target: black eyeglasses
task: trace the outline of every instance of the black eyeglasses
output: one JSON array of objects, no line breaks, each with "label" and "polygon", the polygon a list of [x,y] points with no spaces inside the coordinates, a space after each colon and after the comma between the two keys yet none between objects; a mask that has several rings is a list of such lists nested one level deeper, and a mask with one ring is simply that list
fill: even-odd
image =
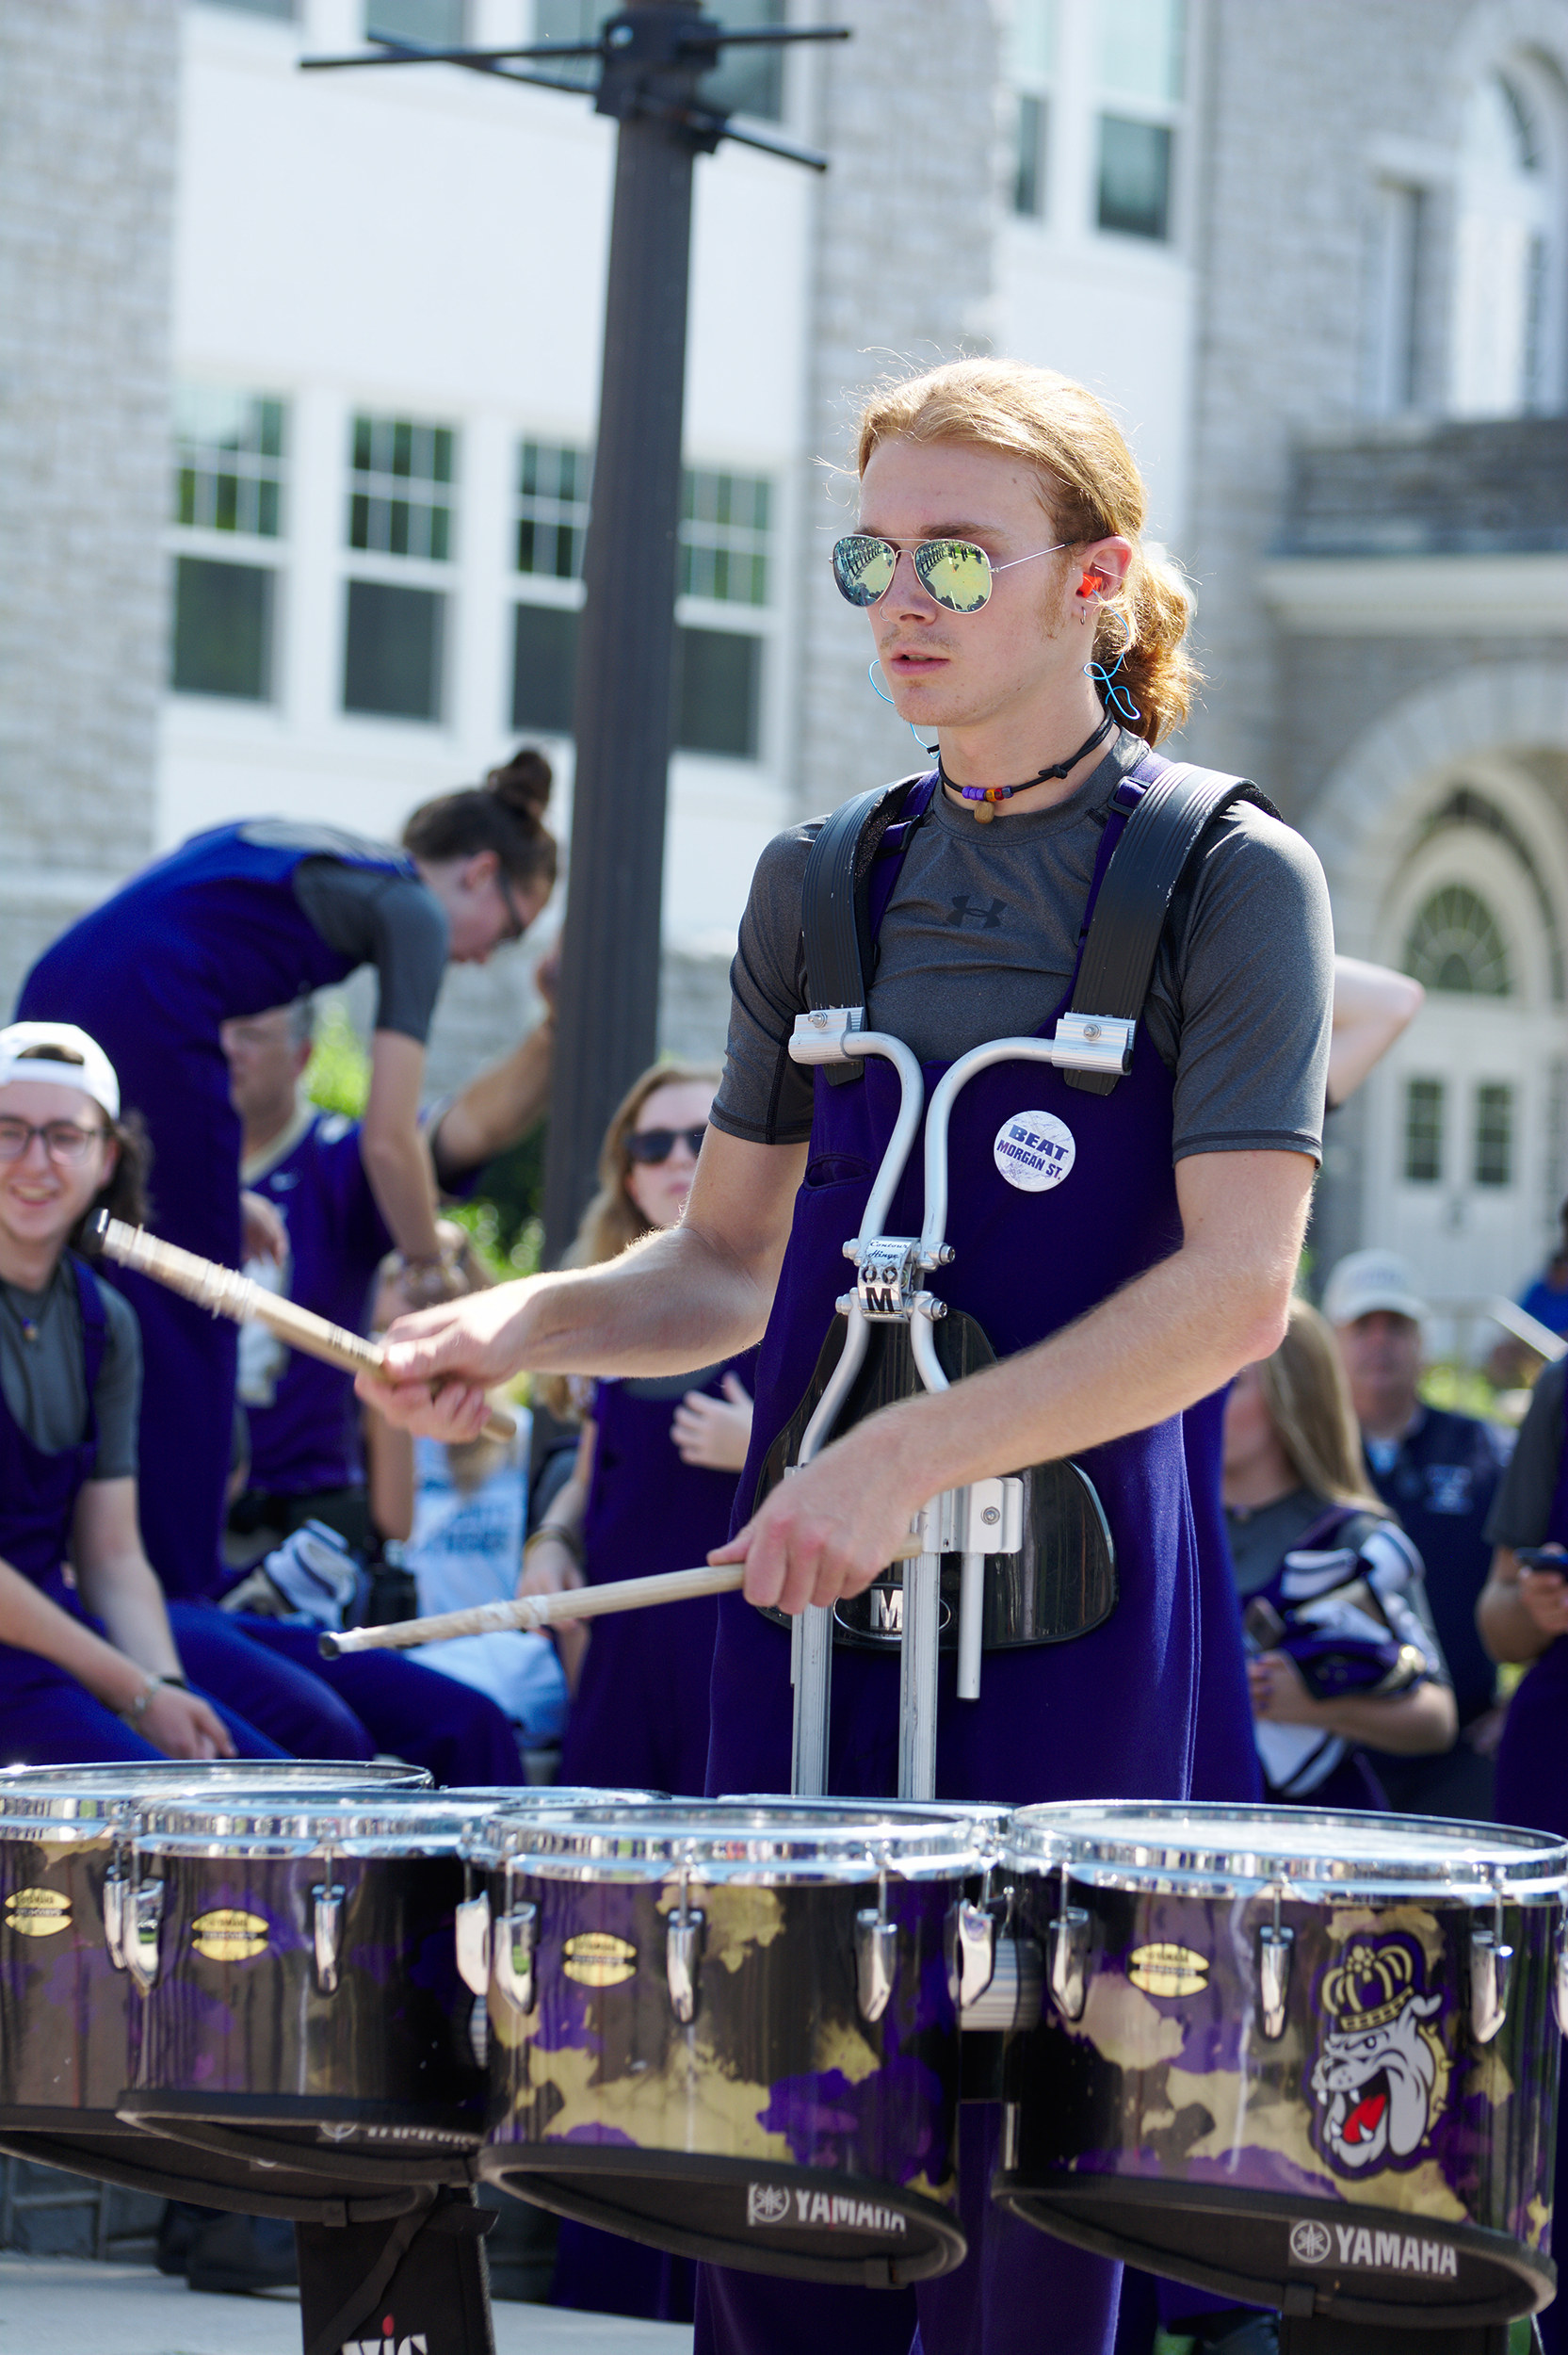
[{"label": "black eyeglasses", "polygon": [[670,1158],[678,1141],[684,1140],[694,1157],[700,1155],[707,1123],[682,1129],[659,1128],[629,1132],[624,1141],[628,1157],[633,1162],[650,1165],[661,1164]]},{"label": "black eyeglasses", "polygon": [[19,1119],[0,1117],[0,1163],[20,1161],[27,1154],[33,1137],[41,1139],[47,1159],[62,1165],[81,1162],[93,1142],[105,1133],[102,1127],[89,1129],[71,1122],[57,1121],[36,1126]]},{"label": "black eyeglasses", "polygon": [[527,927],[527,920],[523,915],[513,896],[510,882],[503,869],[497,869],[495,878],[499,893],[509,919],[509,928],[504,937],[508,945],[514,944],[522,938]]}]

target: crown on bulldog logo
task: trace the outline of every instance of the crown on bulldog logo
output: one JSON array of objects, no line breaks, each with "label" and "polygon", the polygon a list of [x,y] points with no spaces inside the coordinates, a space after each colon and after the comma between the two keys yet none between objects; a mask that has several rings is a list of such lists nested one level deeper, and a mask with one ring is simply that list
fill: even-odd
[{"label": "crown on bulldog logo", "polygon": [[1325,1974],[1322,1992],[1325,2008],[1336,2032],[1350,2034],[1364,2033],[1394,2022],[1414,1987],[1414,1968],[1410,1950],[1402,1944],[1373,1945],[1353,1943],[1348,1947],[1340,1962]]}]

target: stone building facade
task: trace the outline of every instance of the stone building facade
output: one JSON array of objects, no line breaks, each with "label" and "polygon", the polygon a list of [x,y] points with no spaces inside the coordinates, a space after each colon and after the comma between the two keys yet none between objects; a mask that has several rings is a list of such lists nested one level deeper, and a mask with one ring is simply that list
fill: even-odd
[{"label": "stone building facade", "polygon": [[153,846],[157,722],[166,674],[165,564],[159,537],[168,499],[170,342],[170,267],[178,73],[179,0],[10,0],[0,15],[0,1005],[8,1006],[21,975],[51,936],[144,859]]}]

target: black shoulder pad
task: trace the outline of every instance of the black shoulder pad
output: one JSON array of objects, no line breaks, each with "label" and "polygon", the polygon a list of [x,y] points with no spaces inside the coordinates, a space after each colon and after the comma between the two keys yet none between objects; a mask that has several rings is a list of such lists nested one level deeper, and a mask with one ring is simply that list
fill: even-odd
[{"label": "black shoulder pad", "polygon": [[[857,795],[831,814],[812,846],[803,881],[802,936],[808,1005],[814,1008],[865,1005],[872,948],[867,933],[865,885],[875,852],[920,772]],[[828,1068],[829,1079],[839,1085],[861,1078],[863,1066],[859,1063]]]},{"label": "black shoulder pad", "polygon": [[[1188,862],[1209,821],[1231,803],[1246,798],[1277,814],[1251,781],[1180,764],[1167,770],[1148,788],[1128,821],[1104,877],[1079,967],[1072,1012],[1132,1021],[1141,1015],[1170,904]],[[1103,1096],[1113,1091],[1120,1074],[1070,1070],[1062,1074],[1070,1086]]]}]

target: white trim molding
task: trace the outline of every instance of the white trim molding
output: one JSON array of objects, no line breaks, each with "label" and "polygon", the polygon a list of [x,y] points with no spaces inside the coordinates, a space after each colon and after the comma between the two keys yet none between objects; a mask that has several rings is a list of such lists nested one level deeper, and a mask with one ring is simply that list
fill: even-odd
[{"label": "white trim molding", "polygon": [[1568,553],[1530,551],[1512,554],[1464,554],[1405,556],[1297,556],[1265,560],[1259,568],[1264,601],[1282,628],[1297,636],[1379,637],[1478,636],[1517,638],[1522,628],[1568,631]]}]

